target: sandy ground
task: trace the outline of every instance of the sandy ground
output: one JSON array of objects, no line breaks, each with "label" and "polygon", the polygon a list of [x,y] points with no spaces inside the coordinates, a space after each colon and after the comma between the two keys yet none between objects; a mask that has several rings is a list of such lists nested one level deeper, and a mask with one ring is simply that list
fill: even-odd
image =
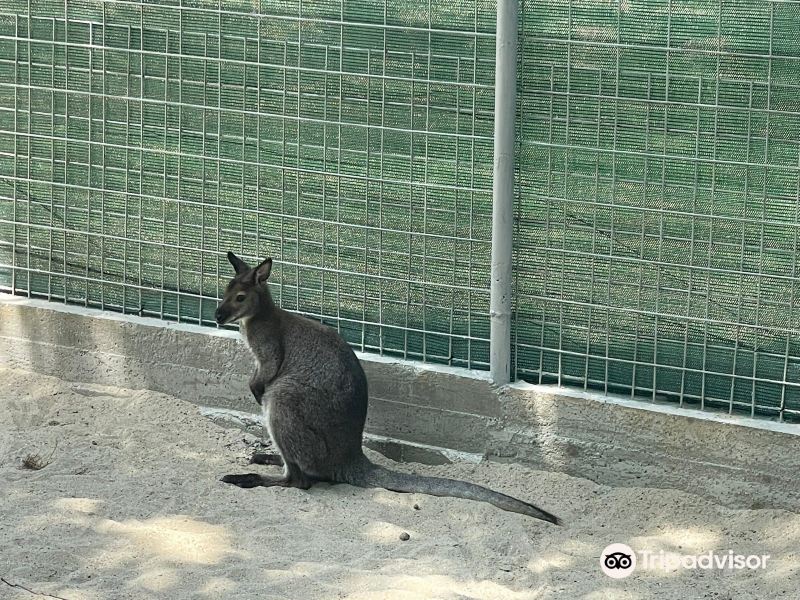
[{"label": "sandy ground", "polygon": [[[568,524],[561,528],[475,502],[322,484],[307,491],[275,488],[243,490],[217,481],[222,474],[270,468],[248,466],[245,461],[256,438],[237,430],[222,428],[201,416],[193,405],[158,393],[71,383],[20,371],[0,370],[0,598],[27,600],[48,595],[67,599],[230,598],[466,599],[610,598],[615,600],[661,598],[800,598],[800,515],[774,510],[731,510],[679,491],[640,488],[612,488],[560,474],[492,463],[431,466],[406,464],[397,468],[473,480],[532,501],[560,515]],[[765,569],[638,569],[626,579],[610,579],[598,567],[602,549],[616,541],[635,548],[684,554],[727,553],[770,555]],[[50,464],[41,470],[22,469],[22,459],[34,452],[46,457],[58,443]]]}]

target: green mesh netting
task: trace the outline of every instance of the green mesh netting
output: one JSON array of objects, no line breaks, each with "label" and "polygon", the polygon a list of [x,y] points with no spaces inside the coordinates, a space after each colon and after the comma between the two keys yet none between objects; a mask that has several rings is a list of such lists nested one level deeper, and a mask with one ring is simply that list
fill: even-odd
[{"label": "green mesh netting", "polygon": [[[313,1],[6,1],[0,2],[0,288],[39,297],[210,325],[220,288],[231,272],[223,253],[230,248],[252,260],[271,254],[278,260],[273,285],[281,305],[328,321],[360,349],[468,367],[487,367],[494,59],[494,2]],[[800,176],[800,4],[779,1],[546,1],[521,4],[517,228],[515,238],[515,375],[529,380],[566,383],[741,412],[797,418],[800,410],[800,314],[797,272]]]},{"label": "green mesh netting", "polygon": [[65,2],[4,0],[0,10],[0,284],[7,289],[110,309],[211,324],[220,286],[232,273],[223,255],[229,248],[253,260],[270,254],[278,260],[273,286],[280,304],[336,324],[349,341],[363,349],[472,367],[485,367],[488,359],[488,287],[493,109],[494,10],[487,2],[453,2],[428,7],[399,1],[315,2],[191,2],[75,1]]},{"label": "green mesh netting", "polygon": [[525,2],[522,25],[519,91],[519,197],[516,243],[516,364],[519,377],[573,384],[773,416],[783,409],[800,410],[800,284],[798,268],[800,146],[800,4],[752,1],[588,1]]}]

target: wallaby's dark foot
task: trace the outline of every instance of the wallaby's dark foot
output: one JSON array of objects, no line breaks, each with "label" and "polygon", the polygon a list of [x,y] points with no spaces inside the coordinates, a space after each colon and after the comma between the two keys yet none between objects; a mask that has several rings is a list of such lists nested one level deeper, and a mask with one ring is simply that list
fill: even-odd
[{"label": "wallaby's dark foot", "polygon": [[284,462],[280,454],[274,453],[254,453],[250,459],[250,464],[267,465],[283,466]]},{"label": "wallaby's dark foot", "polygon": [[282,477],[269,477],[254,473],[248,473],[246,474],[231,474],[223,476],[220,480],[223,482],[232,484],[242,488],[265,487],[279,486],[280,487],[293,487],[303,489],[307,489],[311,487],[311,482],[305,477],[294,477],[290,475]]},{"label": "wallaby's dark foot", "polygon": [[226,475],[221,478],[221,482],[229,483],[244,488],[250,488],[264,486],[266,479],[261,475],[253,473],[246,474],[232,474]]}]

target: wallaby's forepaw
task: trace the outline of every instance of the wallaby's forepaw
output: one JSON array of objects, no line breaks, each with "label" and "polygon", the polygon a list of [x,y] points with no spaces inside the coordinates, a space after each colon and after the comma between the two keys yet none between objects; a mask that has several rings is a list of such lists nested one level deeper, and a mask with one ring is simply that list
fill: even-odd
[{"label": "wallaby's forepaw", "polygon": [[264,484],[264,479],[261,475],[254,473],[249,473],[245,474],[231,474],[223,476],[219,481],[232,484],[242,488],[251,488],[261,486]]}]

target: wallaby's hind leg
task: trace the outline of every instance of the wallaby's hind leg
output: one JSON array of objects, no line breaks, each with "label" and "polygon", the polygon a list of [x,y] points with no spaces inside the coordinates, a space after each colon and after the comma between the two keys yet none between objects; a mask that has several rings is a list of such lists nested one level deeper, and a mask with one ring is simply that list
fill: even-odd
[{"label": "wallaby's hind leg", "polygon": [[254,453],[250,459],[250,464],[284,466],[284,461],[280,454],[276,453]]},{"label": "wallaby's hind leg", "polygon": [[285,464],[285,476],[291,487],[295,487],[301,489],[309,489],[314,482],[314,479],[306,475],[297,464],[287,461]]}]

